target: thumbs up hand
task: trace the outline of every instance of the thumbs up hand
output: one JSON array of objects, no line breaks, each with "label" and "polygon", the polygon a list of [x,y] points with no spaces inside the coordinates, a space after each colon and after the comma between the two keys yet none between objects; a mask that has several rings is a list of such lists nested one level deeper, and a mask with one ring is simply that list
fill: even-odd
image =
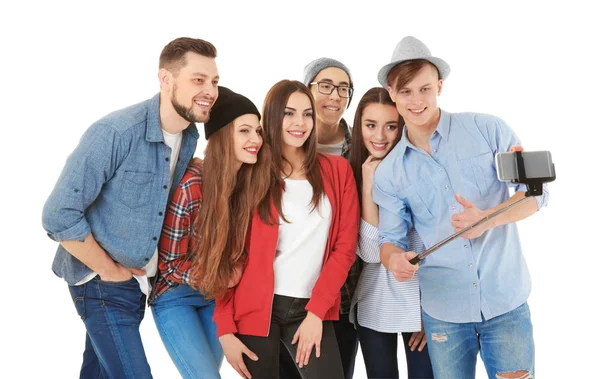
[{"label": "thumbs up hand", "polygon": [[[455,233],[459,231],[487,216],[489,212],[478,209],[473,203],[457,194],[454,195],[457,201],[464,209],[462,212],[454,214],[451,218]],[[461,237],[468,239],[473,239],[479,237],[487,230],[494,227],[493,220],[490,220],[465,234]]]}]

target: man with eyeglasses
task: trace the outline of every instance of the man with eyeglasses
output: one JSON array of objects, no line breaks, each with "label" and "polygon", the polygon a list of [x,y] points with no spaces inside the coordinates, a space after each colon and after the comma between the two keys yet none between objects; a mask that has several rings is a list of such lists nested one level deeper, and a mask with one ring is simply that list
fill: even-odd
[{"label": "man with eyeglasses", "polygon": [[326,58],[319,58],[308,64],[304,70],[304,82],[310,89],[315,99],[318,140],[318,152],[328,154],[343,156],[348,160],[350,148],[350,130],[346,121],[342,118],[344,111],[349,105],[353,92],[353,85],[350,72],[346,66],[337,60]]},{"label": "man with eyeglasses", "polygon": [[[309,88],[315,99],[316,125],[318,140],[317,152],[340,156],[349,159],[351,139],[350,127],[342,117],[350,102],[353,94],[353,83],[349,69],[342,63],[336,60],[322,57],[310,62],[304,69],[303,81]],[[352,298],[359,279],[361,267],[360,261],[358,258],[348,273],[347,279],[341,290],[340,320],[333,322],[346,379],[352,378],[354,370],[354,363],[358,348],[358,336],[353,324],[349,320],[349,315]],[[280,378],[300,378],[294,364],[287,354],[281,354],[280,359]]]}]

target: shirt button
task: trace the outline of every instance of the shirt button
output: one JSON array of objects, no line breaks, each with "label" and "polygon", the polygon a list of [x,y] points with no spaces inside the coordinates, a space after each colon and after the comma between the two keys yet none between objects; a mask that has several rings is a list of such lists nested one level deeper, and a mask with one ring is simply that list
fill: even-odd
[{"label": "shirt button", "polygon": [[150,259],[149,258],[145,258],[144,261],[148,262]]},{"label": "shirt button", "polygon": [[168,188],[167,185],[163,185],[163,189],[167,189]]},{"label": "shirt button", "polygon": [[439,171],[440,172],[444,171],[443,170],[440,166]]},{"label": "shirt button", "polygon": [[472,263],[469,263],[468,267],[469,265],[469,268],[473,268],[471,267],[473,266]]},{"label": "shirt button", "polygon": [[468,245],[466,244],[465,243],[464,248],[468,248]]},{"label": "shirt button", "polygon": [[477,283],[474,282],[473,285],[475,287],[477,287]]},{"label": "shirt button", "polygon": [[453,204],[452,209],[455,210],[456,208],[455,204],[454,206]]},{"label": "shirt button", "polygon": [[161,216],[163,215],[163,212],[160,212],[158,213],[160,217]]},{"label": "shirt button", "polygon": [[437,153],[437,149],[434,149],[434,152]]},{"label": "shirt button", "polygon": [[167,157],[164,159],[168,162],[170,159],[171,158]]},{"label": "shirt button", "polygon": [[156,241],[157,239],[157,237],[153,237],[153,240]]},{"label": "shirt button", "polygon": [[447,190],[450,188],[448,187],[450,186],[446,185],[443,187]]}]

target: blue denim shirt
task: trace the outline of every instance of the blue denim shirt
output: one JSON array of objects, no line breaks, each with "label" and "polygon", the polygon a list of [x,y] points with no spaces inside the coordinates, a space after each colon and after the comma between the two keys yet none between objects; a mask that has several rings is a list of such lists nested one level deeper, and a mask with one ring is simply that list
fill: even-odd
[{"label": "blue denim shirt", "polygon": [[[406,127],[401,140],[379,166],[375,174],[373,196],[379,207],[380,245],[388,242],[407,250],[409,245],[408,233],[413,224],[427,248],[454,233],[450,216],[464,210],[453,195],[457,193],[483,210],[496,206],[509,198],[509,186],[521,192],[527,188],[500,182],[497,177],[494,157],[496,153],[509,151],[510,146],[520,145],[520,141],[506,123],[495,116],[471,113],[452,114],[441,110],[440,122],[430,139],[431,156],[408,141]],[[480,322],[483,316],[486,320],[513,310],[525,302],[530,292],[530,276],[522,253],[516,225],[512,223],[488,230],[481,236],[471,240],[459,238],[430,255],[422,262],[419,273],[423,310],[432,317],[446,322]],[[549,196],[544,186],[544,195],[536,198],[539,208],[546,205]]]},{"label": "blue denim shirt", "polygon": [[[112,113],[94,123],[83,135],[78,145],[69,157],[55,186],[44,207],[42,221],[49,237],[57,242],[75,240],[82,241],[91,233],[100,245],[112,259],[128,267],[142,268],[146,265],[155,252],[160,235],[171,186],[169,158],[172,150],[164,143],[159,114],[159,93],[151,99]],[[59,245],[52,267],[53,271],[72,285],[78,282],[92,271]],[[172,183],[179,183],[194,152],[199,134],[193,123],[183,133],[181,148]]]}]

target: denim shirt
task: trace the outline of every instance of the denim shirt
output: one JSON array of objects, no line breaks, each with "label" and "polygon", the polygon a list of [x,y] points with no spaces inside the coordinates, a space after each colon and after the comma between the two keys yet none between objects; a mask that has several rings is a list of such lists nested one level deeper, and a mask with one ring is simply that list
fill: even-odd
[{"label": "denim shirt", "polygon": [[[451,216],[464,210],[454,197],[456,192],[480,209],[489,209],[509,199],[509,186],[524,192],[526,187],[500,182],[497,177],[494,157],[496,153],[509,151],[510,146],[520,145],[520,141],[506,123],[491,115],[468,113],[453,114],[441,111],[439,124],[429,140],[431,155],[411,144],[404,129],[402,139],[378,167],[375,174],[373,196],[379,207],[380,246],[384,243],[391,243],[407,251],[409,245],[408,234],[413,224],[427,249],[455,232],[451,224]],[[460,323],[487,320],[512,310],[524,303],[530,292],[530,276],[522,253],[516,223],[496,227],[473,239],[458,238],[430,255],[422,262],[419,273],[423,309],[428,315],[443,321]],[[549,196],[544,185],[544,194],[536,198],[538,209],[546,205]]]},{"label": "denim shirt", "polygon": [[[42,223],[50,238],[57,242],[77,240],[82,241],[91,233],[99,244],[113,260],[127,267],[142,268],[147,264],[155,252],[160,235],[166,207],[170,196],[170,160],[171,149],[164,143],[159,114],[160,95],[156,94],[153,98],[110,114],[96,122],[84,133],[78,145],[69,157],[55,186],[44,206]],[[56,275],[65,279],[72,286],[93,271],[59,245],[52,268]],[[172,183],[179,183],[194,152],[199,135],[193,122],[183,133],[182,144]]]}]

